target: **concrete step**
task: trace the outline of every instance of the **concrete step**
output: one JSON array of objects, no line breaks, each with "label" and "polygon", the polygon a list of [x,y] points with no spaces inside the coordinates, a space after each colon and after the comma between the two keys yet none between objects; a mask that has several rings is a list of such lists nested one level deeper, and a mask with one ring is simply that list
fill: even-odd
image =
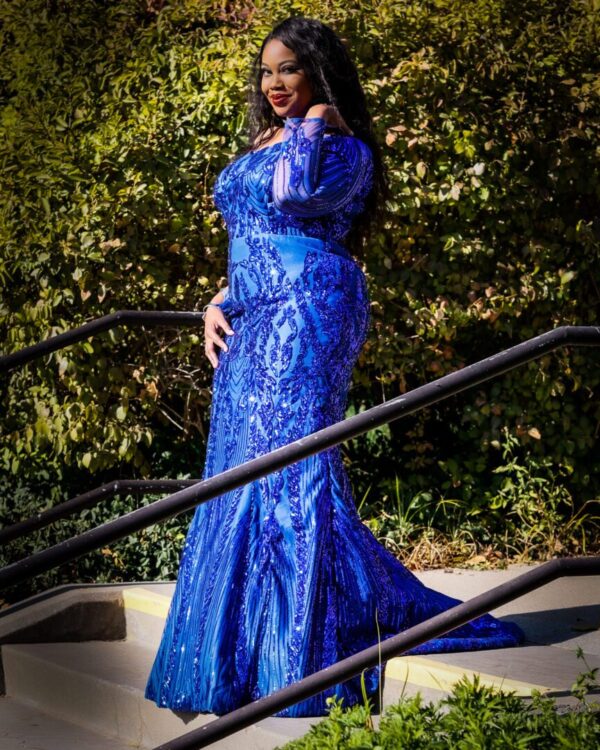
[{"label": "concrete step", "polygon": [[0,610],[0,643],[73,642],[92,640],[111,640],[136,639],[158,644],[168,609],[175,587],[174,582],[144,583],[134,583],[112,584],[67,584],[33,596]]},{"label": "concrete step", "polygon": [[[409,695],[419,691],[424,695],[426,689],[433,699],[447,694],[461,677],[478,675],[481,684],[500,689],[510,690],[523,697],[529,697],[533,690],[562,699],[569,690],[579,674],[587,669],[583,661],[575,655],[582,633],[575,629],[571,634],[576,642],[570,645],[562,641],[557,645],[546,645],[551,637],[546,622],[542,628],[534,619],[526,630],[529,642],[518,648],[460,652],[422,656],[405,656],[392,659],[386,665],[383,694],[384,706],[394,702],[402,695]],[[143,585],[123,592],[128,639],[133,639],[157,649],[173,590]],[[600,665],[600,653],[596,650],[583,654],[591,669]],[[593,648],[594,642],[588,637],[584,643]],[[571,622],[577,627],[579,619],[571,615]],[[566,629],[568,620],[562,617],[562,629]],[[517,615],[512,618],[522,622],[525,618]],[[554,618],[557,625],[561,619],[558,615]]]},{"label": "concrete step", "polygon": [[128,588],[129,584],[67,584],[33,596],[0,610],[0,643],[24,643],[57,641],[112,640],[124,639],[127,635],[123,600],[123,591]]},{"label": "concrete step", "polygon": [[[26,702],[40,711],[78,725],[92,732],[102,732],[123,743],[142,748],[152,748],[202,725],[216,717],[206,714],[175,712],[159,707],[144,697],[144,688],[156,650],[132,640],[120,642],[6,644],[2,646],[6,693],[9,697]],[[215,745],[216,748],[237,750],[241,743],[249,750],[268,750],[306,733],[312,724],[320,720],[316,719],[267,719]]]},{"label": "concrete step", "polygon": [[[498,690],[511,691],[527,701],[534,690],[554,699],[561,708],[577,704],[577,699],[571,695],[571,688],[578,675],[588,669],[574,652],[563,648],[526,644],[517,648],[505,649],[491,649],[487,651],[400,657],[390,660],[387,665],[383,702],[384,708],[398,701],[402,696],[413,695],[418,691],[427,700],[437,700],[448,694],[456,683],[465,676],[471,679],[477,676],[481,684]],[[591,668],[600,667],[600,659],[598,655],[588,653],[583,655]],[[596,693],[589,696],[591,701],[600,701],[600,694]]]},{"label": "concrete step", "polygon": [[35,707],[6,696],[0,696],[0,750],[84,750],[130,750],[136,746],[118,741],[106,735],[90,731],[82,727],[41,712]]},{"label": "concrete step", "polygon": [[[110,735],[115,746],[150,748],[211,721],[211,715],[171,712],[145,699],[143,693],[175,586],[173,582],[150,583],[66,585],[36,596],[0,611],[0,656],[3,662],[7,696],[0,701],[18,701],[44,716],[51,714],[60,722],[79,726],[82,731]],[[567,693],[578,674],[588,668],[574,655],[577,645],[584,649],[589,668],[600,666],[600,640],[598,628],[600,577],[561,580],[491,613],[507,616],[523,626],[529,643],[520,648],[396,658],[387,663],[383,688],[383,707],[388,706],[402,696],[420,692],[427,701],[444,696],[461,676],[478,674],[484,684],[511,689],[527,697],[533,688],[557,697],[559,704],[572,702]],[[307,719],[269,719],[215,745],[216,748],[237,748],[241,742],[249,748],[269,750],[303,734],[321,718]],[[509,571],[460,571],[451,575],[439,570],[417,574],[426,585],[464,599],[501,583],[524,570]],[[54,749],[50,734],[47,744],[36,745],[36,750]],[[73,750],[89,745],[72,744]]]},{"label": "concrete step", "polygon": [[[104,641],[3,644],[2,651],[7,694],[32,704],[42,711],[80,725],[94,732],[109,732],[114,739],[140,747],[153,747],[206,723],[213,717],[202,714],[180,714],[164,709],[145,699],[143,693],[168,610],[173,588],[136,586],[121,590],[122,607],[127,639],[119,641]],[[395,658],[388,662],[383,689],[383,706],[388,706],[402,697],[420,692],[428,701],[444,696],[461,676],[478,674],[484,684],[514,690],[520,695],[529,696],[532,689],[559,696],[566,693],[582,668],[573,651],[545,646],[529,645],[522,648]],[[290,739],[304,734],[317,719],[277,719],[271,718],[245,731],[244,742],[251,748],[268,748],[280,746]],[[242,741],[242,737],[233,737],[217,745],[222,748],[233,747]],[[599,659],[593,655],[587,655],[591,667],[597,666]],[[112,597],[103,596],[104,602],[112,602]]]}]

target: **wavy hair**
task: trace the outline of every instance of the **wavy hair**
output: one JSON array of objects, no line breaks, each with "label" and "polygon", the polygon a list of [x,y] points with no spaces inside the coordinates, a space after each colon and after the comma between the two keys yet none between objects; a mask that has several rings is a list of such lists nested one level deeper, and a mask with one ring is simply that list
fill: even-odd
[{"label": "wavy hair", "polygon": [[276,25],[265,38],[252,64],[248,100],[248,141],[241,155],[261,145],[272,137],[276,128],[284,126],[285,120],[277,115],[261,90],[261,66],[263,50],[270,40],[277,39],[296,54],[298,62],[308,79],[313,92],[312,104],[323,103],[335,105],[353,133],[370,147],[374,163],[374,185],[365,202],[364,210],[355,218],[347,238],[347,246],[353,255],[361,258],[372,234],[383,220],[383,204],[389,196],[389,185],[380,147],[374,136],[372,118],[368,109],[365,94],[360,84],[357,70],[343,42],[333,29],[316,19],[297,16],[286,19]]}]

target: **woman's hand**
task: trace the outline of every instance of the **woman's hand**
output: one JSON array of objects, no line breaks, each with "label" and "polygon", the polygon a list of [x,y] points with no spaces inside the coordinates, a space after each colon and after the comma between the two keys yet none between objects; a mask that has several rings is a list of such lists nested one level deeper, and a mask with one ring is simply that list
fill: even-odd
[{"label": "woman's hand", "polygon": [[324,119],[329,126],[339,128],[344,132],[350,135],[354,135],[353,131],[347,125],[337,107],[327,104],[315,104],[308,109],[304,117],[320,117]]},{"label": "woman's hand", "polygon": [[220,308],[216,306],[211,306],[206,309],[204,321],[205,327],[205,352],[214,369],[218,366],[218,359],[216,351],[215,344],[221,347],[224,351],[228,351],[227,345],[218,333],[218,329],[221,329],[230,335],[234,333]]}]

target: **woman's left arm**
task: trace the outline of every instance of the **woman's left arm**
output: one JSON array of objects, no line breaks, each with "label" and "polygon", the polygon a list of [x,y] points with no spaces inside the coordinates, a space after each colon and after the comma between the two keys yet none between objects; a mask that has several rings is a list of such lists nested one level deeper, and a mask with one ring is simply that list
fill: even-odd
[{"label": "woman's left arm", "polygon": [[350,136],[337,139],[334,146],[333,139],[324,135],[328,123],[321,117],[288,117],[285,121],[281,152],[275,164],[273,182],[273,200],[276,207],[283,212],[303,217],[314,217],[338,210],[350,200],[359,189],[369,188],[373,175],[373,164],[371,152],[367,145],[356,137]]}]

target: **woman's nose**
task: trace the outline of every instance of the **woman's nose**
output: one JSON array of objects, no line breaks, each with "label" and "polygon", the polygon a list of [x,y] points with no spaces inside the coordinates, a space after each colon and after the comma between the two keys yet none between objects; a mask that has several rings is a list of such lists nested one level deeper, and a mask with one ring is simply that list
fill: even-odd
[{"label": "woman's nose", "polygon": [[277,88],[277,87],[280,83],[280,73],[276,72],[272,74],[271,85],[271,89]]}]

